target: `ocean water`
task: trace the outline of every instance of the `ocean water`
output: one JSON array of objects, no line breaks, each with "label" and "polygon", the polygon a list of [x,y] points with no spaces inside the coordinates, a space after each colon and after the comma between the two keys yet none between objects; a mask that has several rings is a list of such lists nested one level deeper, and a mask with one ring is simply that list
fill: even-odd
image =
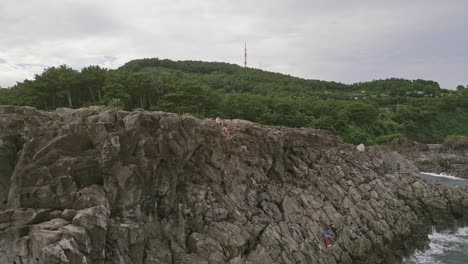
[{"label": "ocean water", "polygon": [[438,232],[434,231],[429,236],[429,248],[424,251],[417,251],[413,256],[408,258],[403,261],[404,264],[468,264],[468,226],[463,228],[460,228],[454,231],[446,231]]},{"label": "ocean water", "polygon": [[[423,251],[418,251],[412,256],[402,261],[405,264],[468,264],[468,227],[462,227],[464,228],[459,228],[453,231],[437,231],[433,229],[432,233],[428,235],[429,241],[429,248]],[[444,174],[426,173],[422,173],[421,176],[425,180],[433,182],[437,184],[442,184],[458,188],[468,188],[468,180]]]}]

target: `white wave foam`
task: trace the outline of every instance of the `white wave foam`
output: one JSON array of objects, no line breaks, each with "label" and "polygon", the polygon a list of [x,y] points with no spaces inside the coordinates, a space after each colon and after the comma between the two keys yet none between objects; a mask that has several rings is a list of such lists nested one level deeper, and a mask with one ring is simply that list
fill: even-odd
[{"label": "white wave foam", "polygon": [[423,174],[436,177],[446,178],[454,180],[459,180],[463,181],[464,180],[468,180],[466,179],[461,178],[446,174],[439,174],[427,172],[420,172]]},{"label": "white wave foam", "polygon": [[457,235],[460,236],[468,236],[468,227],[463,227],[465,228],[461,228],[457,230]]},{"label": "white wave foam", "polygon": [[403,263],[408,264],[437,264],[441,263],[440,258],[447,254],[461,250],[463,250],[464,245],[468,244],[468,226],[463,228],[459,228],[456,232],[434,232],[428,236],[430,242],[428,250],[422,251],[416,251],[414,255],[411,257],[403,260]]}]

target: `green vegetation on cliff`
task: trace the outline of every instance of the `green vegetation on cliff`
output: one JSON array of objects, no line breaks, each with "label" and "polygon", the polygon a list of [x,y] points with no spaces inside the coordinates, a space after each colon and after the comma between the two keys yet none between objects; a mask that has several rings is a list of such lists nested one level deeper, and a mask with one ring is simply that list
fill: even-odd
[{"label": "green vegetation on cliff", "polygon": [[32,80],[25,80],[8,89],[0,89],[0,104],[27,105],[46,110],[51,110],[61,106],[74,108],[92,105],[106,105],[119,106],[130,109],[137,108],[175,112],[181,114],[191,114],[198,117],[215,117],[247,119],[258,123],[296,127],[307,126],[331,130],[348,142],[372,144],[388,140],[396,135],[422,142],[442,142],[447,135],[468,135],[468,90],[461,86],[455,91],[441,89],[437,83],[432,81],[395,79],[379,80],[349,85],[333,82],[303,79],[282,74],[247,68],[225,63],[212,63],[193,61],[176,61],[153,59],[133,60],[115,70],[108,70],[93,65],[78,71],[64,65],[47,69]]}]

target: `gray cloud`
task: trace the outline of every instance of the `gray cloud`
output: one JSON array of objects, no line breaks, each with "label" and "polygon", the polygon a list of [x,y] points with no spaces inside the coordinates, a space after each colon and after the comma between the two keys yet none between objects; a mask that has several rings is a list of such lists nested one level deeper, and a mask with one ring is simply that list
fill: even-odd
[{"label": "gray cloud", "polygon": [[39,64],[15,64],[17,65],[13,65],[20,69],[27,69],[38,68],[36,67],[40,68],[44,68],[48,67],[47,65]]},{"label": "gray cloud", "polygon": [[[221,0],[177,0],[99,1],[8,0],[0,2],[0,56],[5,62],[0,64],[0,85],[9,86],[42,71],[41,65],[52,65],[67,64],[78,69],[91,64],[97,64],[107,67],[117,67],[131,59],[147,57],[220,61],[242,64],[244,41],[248,42],[249,66],[310,78],[339,81],[348,83],[388,77],[420,78],[438,80],[444,88],[453,88],[458,84],[468,84],[468,35],[464,33],[468,25],[468,19],[464,13],[468,8],[468,2],[463,0],[439,1],[435,0],[391,1],[292,0],[288,1],[276,0],[239,1]],[[17,67],[28,64],[34,67]]]}]

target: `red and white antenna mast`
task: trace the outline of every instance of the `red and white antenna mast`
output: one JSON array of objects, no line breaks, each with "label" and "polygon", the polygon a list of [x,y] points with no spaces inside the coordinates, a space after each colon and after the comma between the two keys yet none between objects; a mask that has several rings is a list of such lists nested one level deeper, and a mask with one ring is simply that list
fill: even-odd
[{"label": "red and white antenna mast", "polygon": [[244,55],[244,68],[248,67],[247,66],[247,47],[245,42]]}]

